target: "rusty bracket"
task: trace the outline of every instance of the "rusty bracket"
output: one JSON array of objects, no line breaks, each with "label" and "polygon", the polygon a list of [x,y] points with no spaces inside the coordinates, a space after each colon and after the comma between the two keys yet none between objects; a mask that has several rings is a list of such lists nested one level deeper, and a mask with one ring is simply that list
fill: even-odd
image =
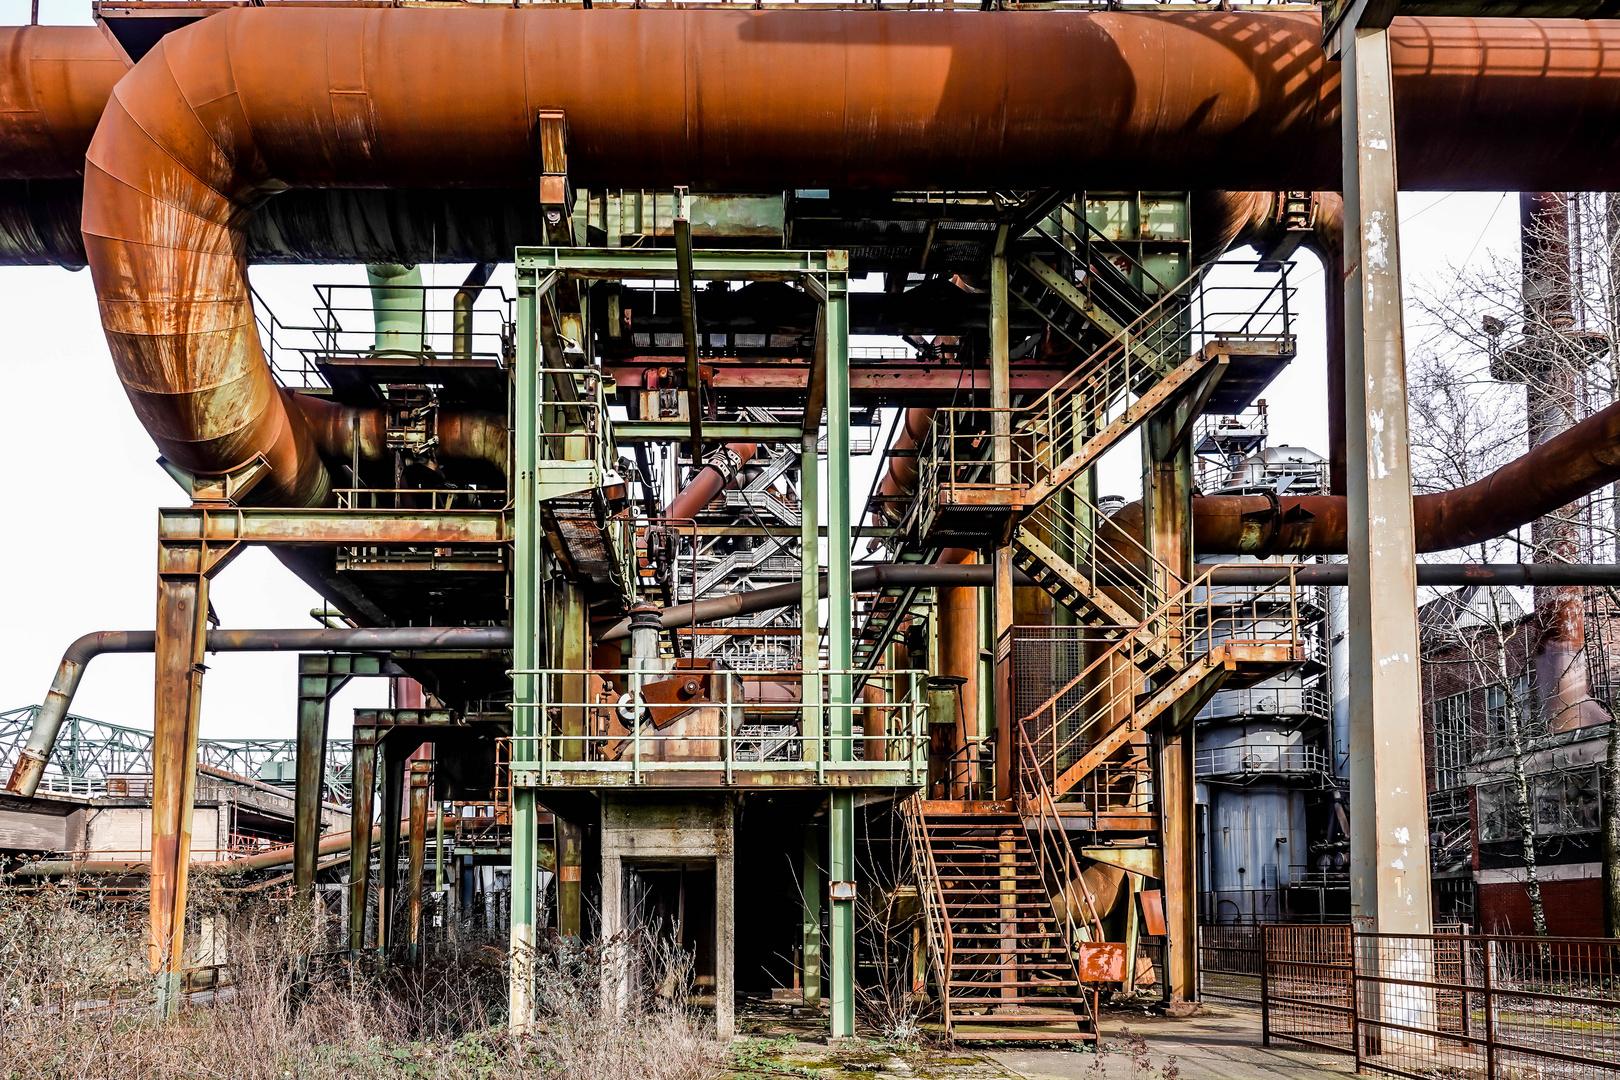
[{"label": "rusty bracket", "polygon": [[237,506],[241,497],[273,471],[268,461],[261,452],[235,468],[219,473],[193,473],[162,457],[158,458],[158,463],[177,483],[194,504],[218,506]]},{"label": "rusty bracket", "polygon": [[541,171],[539,193],[546,243],[559,246],[567,246],[573,244],[572,221],[574,193],[568,174],[567,149],[567,130],[565,114],[561,109],[540,109],[537,114],[536,133],[539,146]]}]

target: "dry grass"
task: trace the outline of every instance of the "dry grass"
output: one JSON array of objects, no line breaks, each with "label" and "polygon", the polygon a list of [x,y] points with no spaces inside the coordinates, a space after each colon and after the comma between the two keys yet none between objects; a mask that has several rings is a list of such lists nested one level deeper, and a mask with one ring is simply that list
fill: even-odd
[{"label": "dry grass", "polygon": [[[517,1042],[506,1033],[506,953],[491,943],[463,941],[434,948],[419,970],[399,964],[361,971],[338,959],[309,963],[301,958],[330,933],[318,918],[294,918],[283,905],[222,903],[206,916],[228,924],[230,946],[223,990],[192,995],[182,1015],[166,1023],[155,1019],[144,961],[145,896],[118,897],[67,887],[22,890],[0,885],[0,1022],[8,1053],[0,1075],[15,1080],[168,1080],[185,1077],[267,1080],[368,1080],[401,1076],[434,1080],[528,1077],[568,1080],[702,1080],[718,1074],[723,1055],[687,1002],[691,961],[677,952],[633,940],[605,948],[552,943],[537,958],[537,999],[543,1012],[535,1035]],[[602,1008],[605,970],[633,971],[646,991],[625,996],[619,1009]]]}]

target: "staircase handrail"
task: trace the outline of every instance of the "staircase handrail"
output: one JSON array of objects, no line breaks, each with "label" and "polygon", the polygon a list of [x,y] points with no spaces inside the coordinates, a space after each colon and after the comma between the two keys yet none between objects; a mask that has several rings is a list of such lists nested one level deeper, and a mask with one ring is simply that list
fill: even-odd
[{"label": "staircase handrail", "polygon": [[[1102,926],[1092,894],[1084,882],[1081,869],[1065,832],[1050,791],[1041,775],[1028,745],[1023,739],[1017,739],[1022,770],[1034,776],[1033,798],[1028,785],[1021,785],[1017,797],[1018,810],[1026,828],[1032,815],[1036,819],[1038,840],[1035,850],[1043,887],[1048,888],[1055,880],[1063,903],[1063,925],[1064,953],[1073,972],[1077,987],[1082,985],[1075,939],[1076,923],[1067,893],[1071,888],[1080,895],[1090,916],[1090,924],[1086,929],[1091,942],[1104,941]],[[1058,865],[1054,874],[1048,860],[1049,849],[1055,847]],[[1094,1023],[1097,1019],[1087,999],[1086,1008]]]},{"label": "staircase handrail", "polygon": [[915,853],[913,862],[919,872],[919,894],[923,900],[925,919],[925,932],[930,939],[929,953],[940,990],[943,1016],[950,1016],[949,994],[951,965],[953,957],[953,941],[949,917],[944,901],[943,888],[922,820],[922,794],[915,792],[901,803],[902,816],[905,821],[909,840]]},{"label": "staircase handrail", "polygon": [[[1145,619],[1139,629],[1154,627],[1148,648],[1144,646],[1140,633],[1128,633],[1103,652],[1042,707],[1019,719],[1023,745],[1032,744],[1027,725],[1073,686],[1123,657],[1129,665],[1123,687],[1113,687],[1103,706],[1110,710],[1137,696],[1139,685],[1166,671],[1175,672],[1214,647],[1217,624],[1227,622],[1235,630],[1238,617],[1218,618],[1217,609],[1240,609],[1247,605],[1228,596],[1254,594],[1247,603],[1258,607],[1258,597],[1286,587],[1288,599],[1288,613],[1263,616],[1257,612],[1247,620],[1252,623],[1281,622],[1289,627],[1288,641],[1297,646],[1300,640],[1297,567],[1285,563],[1286,578],[1272,585],[1253,587],[1212,587],[1209,581],[1217,565],[1203,565],[1201,572]],[[1055,767],[1062,753],[1075,745],[1095,724],[1080,726],[1059,745],[1057,734],[1063,724],[1081,710],[1100,712],[1094,698],[1120,680],[1109,678],[1070,706],[1061,716],[1054,715],[1051,722],[1051,751],[1044,763]],[[1231,645],[1236,640],[1229,634],[1220,644]],[[1267,643],[1275,643],[1280,639],[1268,638]]]}]

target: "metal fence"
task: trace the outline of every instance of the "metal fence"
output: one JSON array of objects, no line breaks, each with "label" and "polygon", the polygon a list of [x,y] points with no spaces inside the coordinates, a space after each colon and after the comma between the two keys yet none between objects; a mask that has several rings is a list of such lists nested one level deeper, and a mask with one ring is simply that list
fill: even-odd
[{"label": "metal fence", "polygon": [[1484,1080],[1620,1077],[1620,940],[1439,934],[1427,935],[1352,934],[1347,927],[1268,927],[1262,933],[1263,1041],[1279,1040],[1352,1054],[1358,1068],[1422,1080],[1438,1077],[1478,1077]]},{"label": "metal fence", "polygon": [[1205,999],[1256,1005],[1261,1001],[1262,952],[1261,939],[1262,925],[1257,923],[1220,924],[1204,924],[1199,926],[1199,958],[1200,996]]}]

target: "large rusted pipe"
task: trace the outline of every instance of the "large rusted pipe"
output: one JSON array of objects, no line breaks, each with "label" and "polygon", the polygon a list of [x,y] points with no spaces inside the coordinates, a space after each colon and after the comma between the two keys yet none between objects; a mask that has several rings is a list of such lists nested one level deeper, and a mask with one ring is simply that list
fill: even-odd
[{"label": "large rusted pipe", "polygon": [[710,454],[703,465],[664,510],[663,516],[672,519],[692,519],[701,511],[734,480],[739,469],[754,457],[757,447],[751,443],[729,443]]},{"label": "large rusted pipe", "polygon": [[[1495,538],[1620,479],[1620,407],[1619,403],[1603,409],[1473,484],[1444,492],[1423,494],[1414,497],[1414,524],[1419,552],[1456,550]],[[1192,502],[1195,548],[1199,554],[1342,554],[1346,551],[1347,515],[1343,496],[1309,496],[1273,498],[1266,495],[1200,496]],[[1141,506],[1132,502],[1110,519],[1127,535],[1141,536]]]},{"label": "large rusted pipe", "polygon": [[[1078,174],[1127,189],[1202,184],[1235,188],[1328,188],[1339,176],[1337,68],[1322,57],[1316,14],[932,13],[257,8],[226,11],[168,35],[117,85],[87,156],[84,234],[114,361],[142,420],[169,460],[197,473],[227,471],[263,454],[272,471],[254,493],[262,500],[304,505],[324,500],[328,482],[302,421],[275,390],[257,340],[245,276],[244,226],[255,204],[287,187],[456,186],[471,176],[515,190],[534,183],[536,109],[561,108],[569,119],[571,165],[576,183],[769,189],[789,185],[892,188],[921,182],[957,190],[1062,185]],[[1537,186],[1617,187],[1620,75],[1607,58],[1620,33],[1602,22],[1401,20],[1393,30],[1403,181],[1409,186],[1512,186],[1515,172],[1581,177]],[[433,77],[433,72],[478,69],[476,82]]]},{"label": "large rusted pipe", "polygon": [[[302,417],[316,448],[326,457],[348,462],[357,449],[361,460],[371,462],[384,460],[388,455],[386,443],[386,417],[383,409],[345,406],[324,398],[298,394],[291,397],[290,402]],[[441,410],[436,418],[437,452],[445,458],[466,461],[482,461],[503,473],[507,463],[508,429],[506,414],[487,410]]]},{"label": "large rusted pipe", "polygon": [[[794,582],[659,609],[659,629],[669,629],[784,607],[796,607],[802,600],[801,584]],[[861,592],[890,587],[948,587],[958,585],[979,588],[992,566],[919,564],[908,563],[858,567],[851,575],[851,590]],[[631,636],[631,619],[625,618],[613,623],[594,639],[599,642],[622,640]],[[819,596],[827,596],[827,575],[821,574],[819,581]]]},{"label": "large rusted pipe", "polygon": [[31,181],[82,176],[85,153],[114,85],[127,71],[128,63],[99,27],[32,26],[0,27],[0,180]]},{"label": "large rusted pipe", "polygon": [[[512,632],[509,627],[391,627],[383,628],[297,629],[209,629],[206,651],[290,651],[436,649],[503,649],[511,647]],[[27,797],[34,794],[89,661],[104,653],[140,653],[153,651],[155,634],[149,631],[104,631],[84,635],[73,642],[65,652],[50,689],[36,716],[28,739],[6,785],[6,791]]]}]

